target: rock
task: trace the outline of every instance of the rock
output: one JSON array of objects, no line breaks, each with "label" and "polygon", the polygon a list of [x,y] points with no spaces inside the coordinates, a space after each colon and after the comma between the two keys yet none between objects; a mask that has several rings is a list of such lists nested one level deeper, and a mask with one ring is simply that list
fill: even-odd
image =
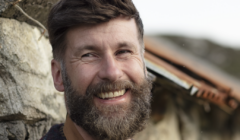
[{"label": "rock", "polygon": [[[27,14],[40,22],[46,26],[47,17],[51,7],[59,0],[23,0],[17,3]],[[38,25],[30,20],[25,16],[17,10],[11,5],[14,3],[18,1],[16,0],[0,0],[0,17],[10,18],[15,19],[22,22],[25,22],[32,25],[38,26]]]},{"label": "rock", "polygon": [[26,124],[26,126],[28,137],[27,135],[28,140],[37,140],[41,139],[43,135],[47,133],[51,126],[54,124],[52,119],[48,119],[46,120],[40,121],[33,124]]},{"label": "rock", "polygon": [[16,121],[4,122],[0,123],[0,140],[39,140],[50,128],[54,123],[53,123],[52,119],[48,118],[47,120],[43,120],[35,123],[33,124],[27,124],[23,121]]},{"label": "rock", "polygon": [[48,40],[43,36],[39,42],[38,39],[41,35],[39,30],[35,27],[29,25],[12,19],[8,19],[0,18],[0,121],[11,121],[24,120],[28,124],[32,124],[39,121],[50,117],[57,122],[62,122],[64,119],[66,114],[64,102],[63,98],[63,94],[56,91],[53,85],[50,69],[50,62],[52,58],[51,47]]},{"label": "rock", "polygon": [[20,121],[12,121],[14,122],[0,123],[0,139],[3,140],[25,140],[26,135],[27,133],[26,134],[26,129],[24,123]]}]

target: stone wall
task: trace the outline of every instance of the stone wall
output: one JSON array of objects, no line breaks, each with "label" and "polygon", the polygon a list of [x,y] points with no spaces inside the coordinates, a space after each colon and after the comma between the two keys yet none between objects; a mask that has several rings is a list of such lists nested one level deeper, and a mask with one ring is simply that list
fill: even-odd
[{"label": "stone wall", "polygon": [[0,139],[3,140],[13,139],[24,140],[33,140],[40,139],[42,136],[49,128],[52,124],[63,122],[66,114],[63,98],[63,94],[56,91],[53,85],[52,76],[51,78],[50,62],[52,58],[51,47],[48,40],[43,36],[39,42],[38,40],[41,35],[39,29],[26,23],[17,21],[13,19],[0,18]]},{"label": "stone wall", "polygon": [[[46,25],[48,14],[51,8],[58,0],[21,0],[21,1],[17,3],[27,14],[41,23],[46,26]],[[37,26],[37,24],[30,20],[25,16],[18,10],[14,8],[12,4],[16,3],[19,0],[0,0],[0,17],[15,19],[19,21],[28,23],[28,24]]]}]

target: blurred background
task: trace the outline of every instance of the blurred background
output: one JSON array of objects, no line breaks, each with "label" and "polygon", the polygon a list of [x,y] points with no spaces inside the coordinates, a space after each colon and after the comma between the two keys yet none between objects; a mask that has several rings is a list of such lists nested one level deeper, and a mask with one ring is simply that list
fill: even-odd
[{"label": "blurred background", "polygon": [[[145,42],[146,52],[145,59],[155,64],[155,68],[147,63],[148,70],[157,77],[154,83],[151,120],[147,128],[135,137],[135,139],[142,140],[148,139],[155,140],[240,140],[240,107],[236,105],[240,104],[240,13],[240,0],[158,0],[133,0],[138,10],[143,21],[145,32]],[[185,82],[188,76],[194,79],[193,86],[185,91],[182,90],[172,83],[163,80],[164,78],[171,79],[171,74],[176,75]],[[159,67],[169,70],[170,75],[156,74]],[[193,90],[196,85],[200,85],[197,92]],[[157,43],[153,43],[148,38],[154,38]],[[161,65],[160,60],[166,62],[168,65]],[[169,65],[174,67],[176,71],[167,68]],[[177,74],[179,71],[184,73],[181,75]],[[220,102],[216,96],[223,99]],[[235,101],[235,105],[230,103]],[[224,90],[223,91],[223,87],[228,87]],[[189,94],[190,91],[195,95]]]},{"label": "blurred background", "polygon": [[201,58],[206,60],[216,66],[235,77],[240,78],[240,34],[240,0],[233,0],[229,1],[225,0],[170,0],[166,1],[156,0],[133,0],[134,4],[135,4],[139,11],[144,24],[145,35],[150,36],[157,36],[162,38],[166,38],[177,44],[178,46],[188,50],[195,55]]}]

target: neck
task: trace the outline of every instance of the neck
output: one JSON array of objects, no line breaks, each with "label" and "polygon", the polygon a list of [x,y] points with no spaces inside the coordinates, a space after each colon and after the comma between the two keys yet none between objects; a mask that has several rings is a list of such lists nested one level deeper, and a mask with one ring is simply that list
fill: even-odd
[{"label": "neck", "polygon": [[75,128],[76,128],[79,133],[83,138],[85,140],[97,140],[95,139],[86,132],[83,128],[79,126],[74,123]]},{"label": "neck", "polygon": [[68,115],[67,114],[66,120],[64,124],[64,126],[63,131],[65,136],[67,140],[94,140],[85,130],[78,126],[72,121]]}]

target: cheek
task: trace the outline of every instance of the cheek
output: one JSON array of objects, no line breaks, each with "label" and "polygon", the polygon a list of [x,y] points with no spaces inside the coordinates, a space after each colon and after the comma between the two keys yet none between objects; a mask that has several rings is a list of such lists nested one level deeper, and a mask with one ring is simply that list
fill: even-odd
[{"label": "cheek", "polygon": [[85,66],[80,66],[76,67],[74,71],[72,71],[71,76],[73,80],[72,81],[72,85],[77,88],[77,89],[82,91],[86,91],[87,87],[91,84],[92,84],[93,81],[96,74],[96,68],[90,67],[86,65],[87,66],[83,65]]},{"label": "cheek", "polygon": [[138,60],[133,59],[129,61],[127,62],[129,63],[125,63],[123,67],[123,70],[126,75],[130,78],[130,80],[136,83],[141,83],[144,78],[144,73],[143,62],[142,62]]}]

